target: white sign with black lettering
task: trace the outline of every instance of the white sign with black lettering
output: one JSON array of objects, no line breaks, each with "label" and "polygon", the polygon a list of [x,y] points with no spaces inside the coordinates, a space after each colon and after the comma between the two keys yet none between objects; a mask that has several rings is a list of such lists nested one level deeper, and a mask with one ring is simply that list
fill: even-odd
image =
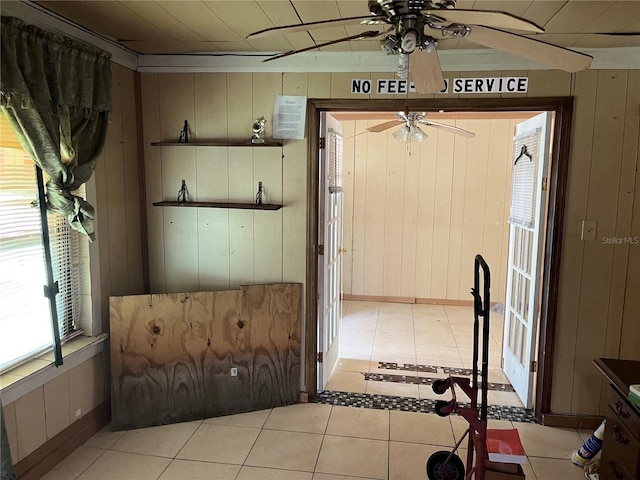
[{"label": "white sign with black lettering", "polygon": [[[459,94],[526,93],[528,88],[528,77],[490,77],[486,78],[453,78],[451,93]],[[373,89],[372,80],[366,79],[352,79],[351,88],[351,94],[369,94],[373,93],[382,94],[403,94],[416,92],[414,83],[406,80],[386,79],[379,79],[375,81],[375,90]],[[445,88],[437,93],[444,94],[449,93],[450,79],[445,79]]]},{"label": "white sign with black lettering", "polygon": [[[382,94],[406,94],[407,90],[411,93],[415,93],[416,89],[414,83],[406,80],[390,79],[379,79],[375,81],[375,93]],[[353,79],[351,85],[351,94],[368,94],[372,93],[372,80],[366,79]],[[446,93],[448,86],[447,84],[444,89],[441,93]]]},{"label": "white sign with black lettering", "polygon": [[487,78],[454,78],[452,92],[461,94],[466,93],[526,93],[528,88],[528,77],[491,77]]}]

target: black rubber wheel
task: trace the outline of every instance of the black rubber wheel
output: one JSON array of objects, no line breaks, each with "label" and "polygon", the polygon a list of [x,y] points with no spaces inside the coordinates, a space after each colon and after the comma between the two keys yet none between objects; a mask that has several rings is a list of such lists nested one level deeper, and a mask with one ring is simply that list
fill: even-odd
[{"label": "black rubber wheel", "polygon": [[[426,467],[427,476],[429,480],[463,480],[465,477],[465,467],[463,461],[455,454],[453,454],[449,451],[438,451],[431,455],[427,462]],[[447,457],[450,460],[447,462]]]},{"label": "black rubber wheel", "polygon": [[447,379],[440,379],[433,382],[432,387],[433,392],[437,394],[441,394],[445,393],[448,389],[449,384],[448,386],[449,380]]},{"label": "black rubber wheel", "polygon": [[451,401],[441,400],[437,400],[434,407],[435,412],[438,416],[445,417],[449,416],[451,412],[443,412],[442,409],[449,406]]}]

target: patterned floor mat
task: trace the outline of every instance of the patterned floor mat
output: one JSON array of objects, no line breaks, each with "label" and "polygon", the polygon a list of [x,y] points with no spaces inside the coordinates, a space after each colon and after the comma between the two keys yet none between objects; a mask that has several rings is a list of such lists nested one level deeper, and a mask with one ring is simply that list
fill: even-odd
[{"label": "patterned floor mat", "polygon": [[378,362],[378,369],[385,369],[405,371],[414,371],[426,373],[440,373],[471,376],[473,370],[457,367],[439,366],[416,364],[404,364],[401,366],[393,362]]},{"label": "patterned floor mat", "polygon": [[394,370],[419,372],[430,373],[437,373],[440,367],[424,365],[410,364],[404,364],[401,366],[396,363],[392,362],[378,362],[378,369],[389,369]]},{"label": "patterned floor mat", "polygon": [[[364,376],[365,380],[372,381],[389,382],[413,384],[431,385],[436,380],[441,378],[423,377],[410,375],[392,374],[381,374],[361,372]],[[513,388],[510,384],[506,384],[489,382],[487,385],[488,390],[504,392],[514,392]],[[459,376],[470,376],[471,372],[469,375],[457,374]]]},{"label": "patterned floor mat", "polygon": [[[316,402],[323,404],[390,410],[407,411],[427,413],[435,413],[434,407],[436,400],[372,394],[344,392],[338,391],[320,391],[318,395]],[[491,419],[502,420],[509,420],[514,422],[533,423],[537,423],[531,410],[519,407],[495,405],[489,405],[487,411],[487,417]],[[458,406],[469,406],[469,404],[459,403]]]}]

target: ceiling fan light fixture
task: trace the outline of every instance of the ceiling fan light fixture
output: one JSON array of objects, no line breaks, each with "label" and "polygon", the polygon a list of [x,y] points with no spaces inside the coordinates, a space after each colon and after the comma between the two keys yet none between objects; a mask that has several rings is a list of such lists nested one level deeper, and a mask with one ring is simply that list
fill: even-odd
[{"label": "ceiling fan light fixture", "polygon": [[392,134],[394,138],[398,141],[402,143],[409,143],[410,141],[410,129],[407,125],[403,126],[397,130]]},{"label": "ceiling fan light fixture", "polygon": [[428,53],[432,53],[436,48],[436,41],[434,40],[428,40],[425,45],[424,50]]},{"label": "ceiling fan light fixture", "polygon": [[410,141],[412,142],[419,143],[425,140],[428,136],[428,135],[421,130],[418,126],[414,126],[410,127]]},{"label": "ceiling fan light fixture", "polygon": [[392,134],[394,138],[398,141],[402,143],[419,143],[425,140],[428,136],[417,126],[412,126],[404,125],[399,129]]},{"label": "ceiling fan light fixture", "polygon": [[394,54],[397,50],[399,45],[399,41],[397,37],[393,35],[387,35],[381,42],[381,48],[384,53],[388,55]]},{"label": "ceiling fan light fixture", "polygon": [[418,45],[418,33],[415,29],[411,29],[406,32],[402,38],[401,45],[402,50],[406,53],[412,53]]}]

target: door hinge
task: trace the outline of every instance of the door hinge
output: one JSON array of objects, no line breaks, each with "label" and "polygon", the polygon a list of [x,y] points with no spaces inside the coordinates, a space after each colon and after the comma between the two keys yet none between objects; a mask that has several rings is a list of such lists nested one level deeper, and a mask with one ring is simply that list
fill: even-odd
[{"label": "door hinge", "polygon": [[543,177],[542,182],[542,190],[548,190],[548,177]]},{"label": "door hinge", "polygon": [[318,352],[316,356],[316,358],[318,363],[322,363],[323,361],[323,352]]},{"label": "door hinge", "polygon": [[537,372],[537,361],[531,361],[530,364],[530,372],[534,373]]},{"label": "door hinge", "polygon": [[321,149],[325,149],[326,140],[325,137],[319,137],[318,142],[318,148]]},{"label": "door hinge", "polygon": [[319,244],[318,247],[318,255],[324,255],[324,246],[323,244]]}]

